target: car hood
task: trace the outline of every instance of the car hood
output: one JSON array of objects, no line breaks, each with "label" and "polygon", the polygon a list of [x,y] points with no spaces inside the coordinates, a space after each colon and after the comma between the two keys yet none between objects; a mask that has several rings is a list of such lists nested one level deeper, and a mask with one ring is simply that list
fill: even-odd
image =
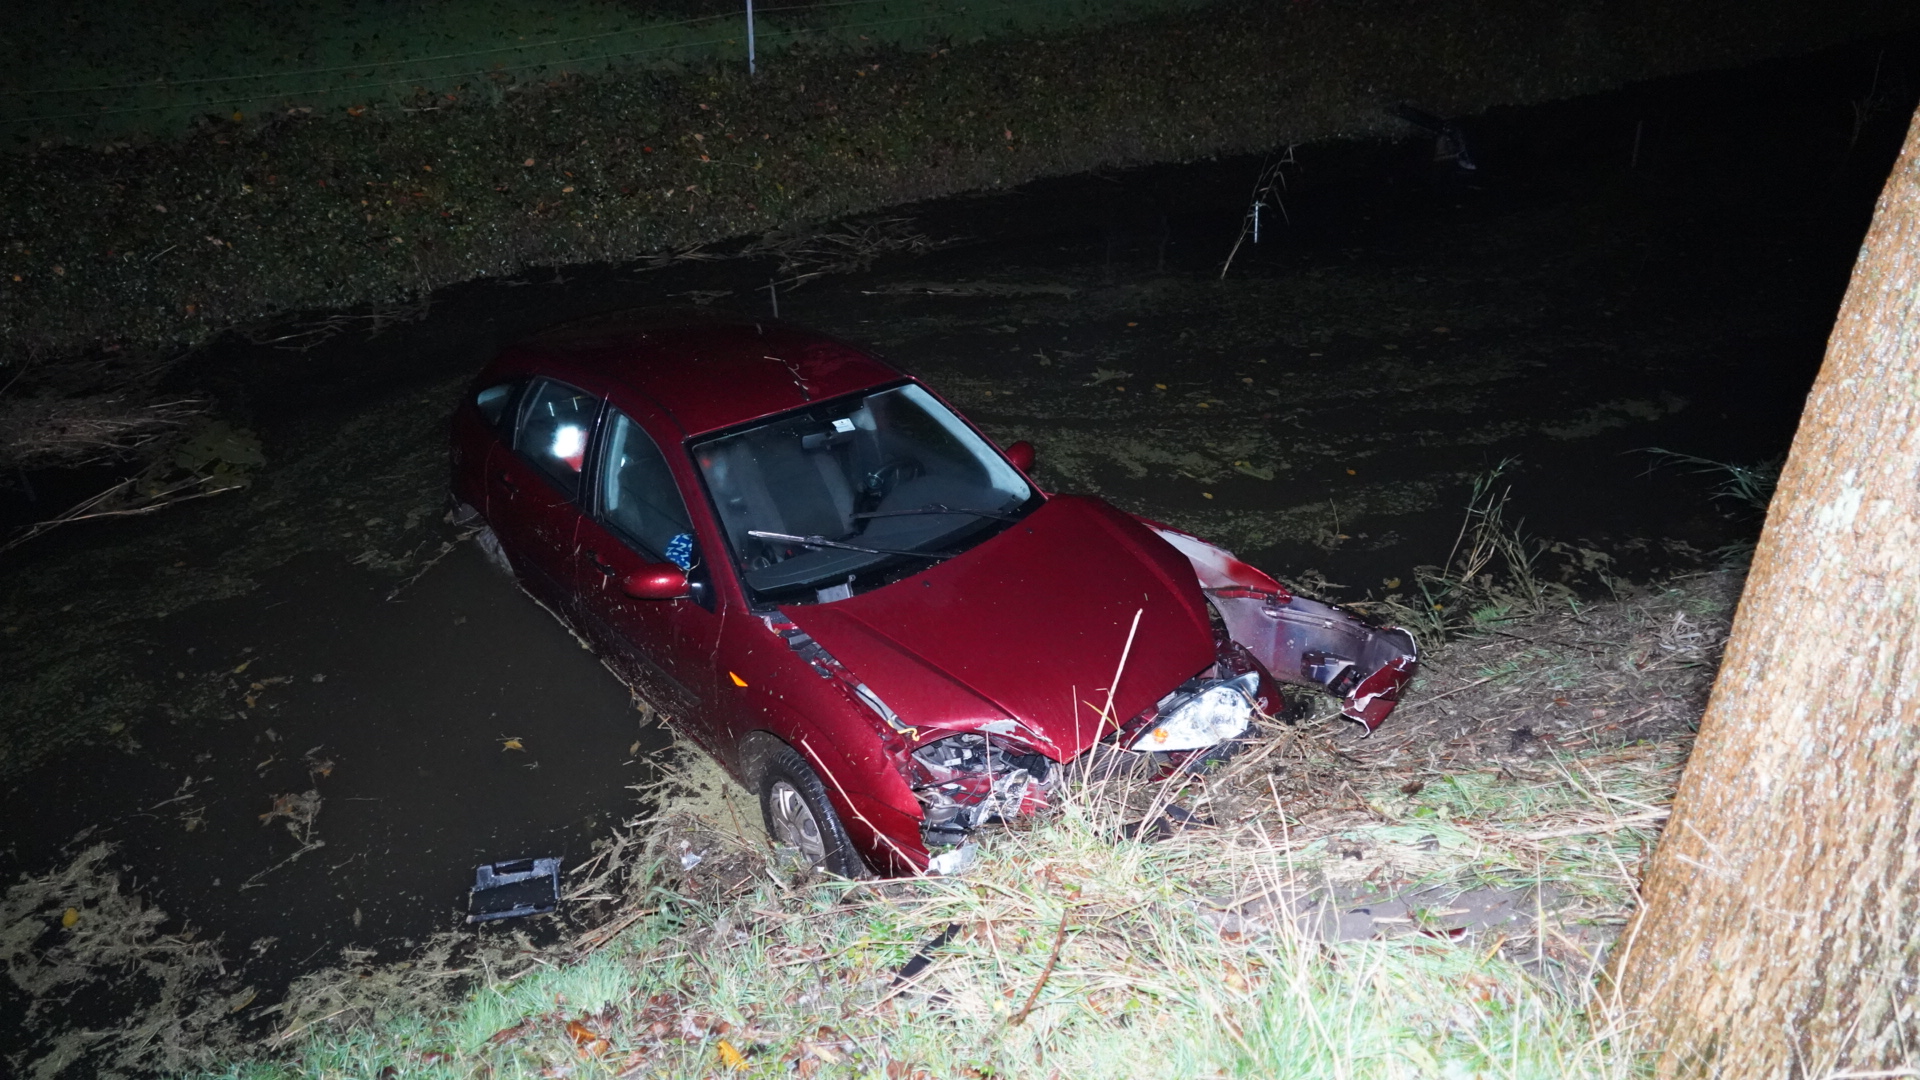
[{"label": "car hood", "polygon": [[781,612],[832,654],[924,739],[949,731],[992,731],[1011,734],[1059,761],[1084,751],[1102,734],[1100,714],[1125,652],[1111,714],[1124,723],[1214,661],[1215,645],[1197,581],[1187,559],[1139,522],[1098,499],[1058,496],[984,544],[889,586],[836,602],[784,607]]}]

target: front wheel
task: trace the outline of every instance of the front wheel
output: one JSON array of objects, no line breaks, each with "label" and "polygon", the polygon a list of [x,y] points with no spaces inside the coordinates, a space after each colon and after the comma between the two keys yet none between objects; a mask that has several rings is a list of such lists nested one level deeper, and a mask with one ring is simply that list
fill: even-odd
[{"label": "front wheel", "polygon": [[831,804],[819,775],[797,751],[783,744],[767,757],[757,784],[766,827],[778,845],[797,849],[806,865],[845,878],[865,877],[868,871]]}]

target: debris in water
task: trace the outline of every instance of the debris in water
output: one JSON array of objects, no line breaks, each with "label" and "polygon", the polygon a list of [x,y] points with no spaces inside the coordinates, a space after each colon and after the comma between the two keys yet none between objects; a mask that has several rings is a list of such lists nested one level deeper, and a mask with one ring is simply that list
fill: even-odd
[{"label": "debris in water", "polygon": [[296,794],[276,795],[269,811],[257,816],[263,825],[282,817],[288,818],[288,830],[302,836],[309,831],[321,807],[323,800],[316,789]]},{"label": "debris in water", "polygon": [[559,857],[548,857],[500,862],[480,866],[475,869],[475,883],[469,897],[468,923],[538,914],[550,913],[557,908],[559,893]]}]

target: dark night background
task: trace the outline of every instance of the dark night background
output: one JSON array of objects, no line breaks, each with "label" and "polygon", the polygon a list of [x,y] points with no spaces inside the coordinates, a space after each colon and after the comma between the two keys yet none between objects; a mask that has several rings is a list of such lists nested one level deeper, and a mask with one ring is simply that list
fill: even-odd
[{"label": "dark night background", "polygon": [[[1472,480],[1510,458],[1511,516],[1550,547],[1546,568],[1582,596],[1625,595],[1662,575],[1736,561],[1758,533],[1759,512],[1714,495],[1721,480],[1644,451],[1756,466],[1784,454],[1877,194],[1920,94],[1920,32],[1905,5],[1401,3],[1043,5],[1011,26],[985,14],[862,38],[856,18],[799,4],[770,20],[757,79],[732,52],[733,4],[688,0],[522,12],[541,40],[618,37],[613,60],[580,61],[560,47],[391,74],[390,57],[488,49],[489,5],[187,5],[151,27],[104,3],[63,7],[6,28],[0,234],[0,528],[0,731],[0,874],[38,873],[103,840],[142,898],[210,939],[264,998],[353,945],[392,958],[455,922],[474,863],[535,852],[580,857],[610,824],[630,815],[662,734],[590,655],[486,564],[445,519],[445,420],[464,383],[499,344],[562,318],[667,302],[770,314],[844,337],[929,380],[999,441],[1034,441],[1040,481],[1190,529],[1342,601],[1381,600],[1448,554]],[[1455,120],[1476,168],[1436,158],[1436,140],[1388,111],[1405,102]],[[268,814],[278,797],[313,789],[325,798],[311,849]],[[1278,166],[1259,239],[1236,246],[1258,180]],[[686,21],[671,45],[631,36],[646,19]],[[101,494],[91,519],[30,531]],[[9,1056],[33,1042],[13,1021],[0,1021]],[[112,1014],[105,990],[72,1006]]]}]

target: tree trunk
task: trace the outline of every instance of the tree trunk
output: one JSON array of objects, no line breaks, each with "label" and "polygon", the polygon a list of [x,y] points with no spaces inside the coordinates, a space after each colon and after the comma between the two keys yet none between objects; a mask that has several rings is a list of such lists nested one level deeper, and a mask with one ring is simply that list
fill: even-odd
[{"label": "tree trunk", "polygon": [[1716,683],[1662,841],[1643,885],[1643,910],[1622,939],[1611,969],[1616,1000],[1655,1053],[1660,1075],[1745,1078],[1920,1075],[1903,1067],[1920,1063],[1920,810],[1914,778],[1920,758],[1920,349],[1920,119],[1918,114],[1880,200],[1767,518]]}]

